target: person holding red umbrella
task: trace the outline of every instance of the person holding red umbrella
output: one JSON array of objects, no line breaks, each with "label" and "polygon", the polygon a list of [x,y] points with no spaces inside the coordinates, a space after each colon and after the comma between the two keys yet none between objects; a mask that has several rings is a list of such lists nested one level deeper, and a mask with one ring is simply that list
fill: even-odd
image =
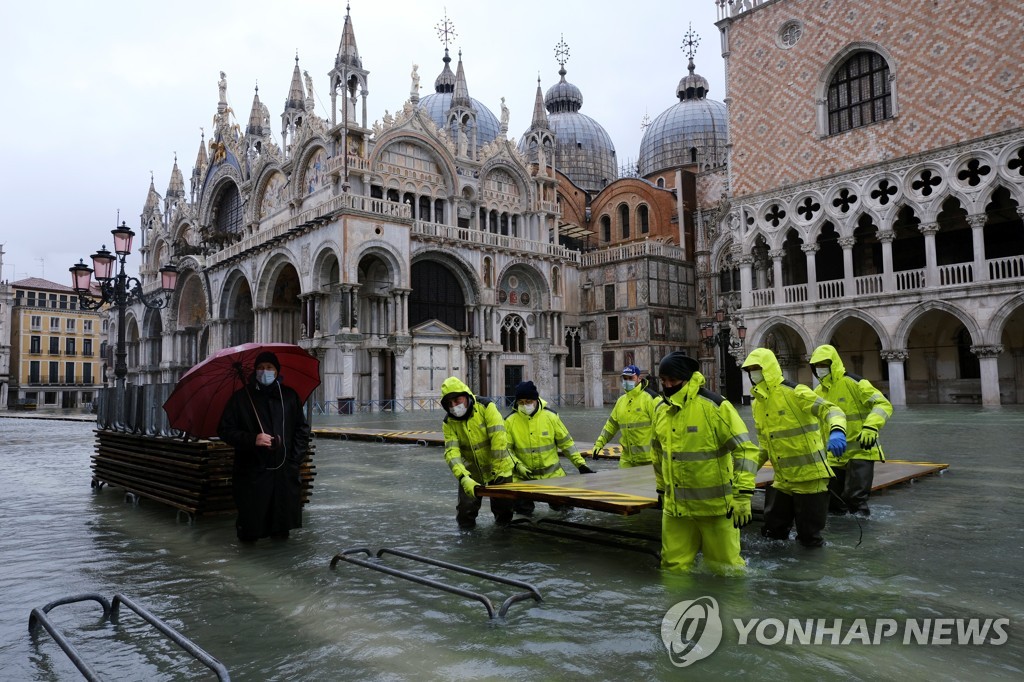
[{"label": "person holding red umbrella", "polygon": [[300,466],[306,455],[310,437],[310,430],[302,408],[302,401],[296,391],[283,383],[277,354],[268,351],[260,353],[255,360],[255,370],[244,387],[234,392],[224,410],[217,432],[219,437],[235,449],[233,473],[233,495],[237,510],[236,533],[241,542],[250,543],[264,537],[287,538],[291,529],[301,527],[301,493]]}]

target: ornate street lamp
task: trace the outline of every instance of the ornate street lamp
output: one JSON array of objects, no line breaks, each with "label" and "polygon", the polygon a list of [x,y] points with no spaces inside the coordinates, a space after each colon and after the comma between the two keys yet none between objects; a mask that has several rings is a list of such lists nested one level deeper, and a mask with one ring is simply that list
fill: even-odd
[{"label": "ornate street lamp", "polygon": [[[746,336],[747,329],[738,316],[727,316],[726,311],[721,308],[715,311],[713,322],[706,322],[701,327],[701,333],[702,341],[709,350],[717,346],[720,350],[719,373],[719,390],[724,396],[726,393],[727,367],[726,363],[729,350],[742,347]],[[733,322],[735,322],[736,339],[732,337]]]},{"label": "ornate street lamp", "polygon": [[[117,339],[114,371],[116,382],[116,424],[123,425],[125,380],[127,373],[127,359],[125,320],[127,307],[138,301],[150,309],[163,309],[169,305],[176,283],[178,271],[174,265],[168,264],[160,268],[162,297],[144,294],[140,279],[128,276],[125,269],[127,256],[131,253],[132,240],[135,234],[122,220],[121,225],[112,230],[114,241],[114,254],[103,247],[91,256],[93,267],[91,268],[81,260],[69,269],[72,275],[73,288],[79,298],[80,307],[85,310],[97,310],[107,304],[116,308],[118,313]],[[100,294],[94,293],[92,279],[93,274]],[[114,263],[119,262],[118,273],[114,273]]]}]

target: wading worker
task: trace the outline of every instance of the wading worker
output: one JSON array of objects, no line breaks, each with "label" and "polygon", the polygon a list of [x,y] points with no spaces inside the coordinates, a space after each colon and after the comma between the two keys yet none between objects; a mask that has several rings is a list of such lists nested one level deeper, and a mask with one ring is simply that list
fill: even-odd
[{"label": "wading worker", "polygon": [[751,441],[746,427],[736,410],[725,398],[704,388],[705,378],[698,370],[697,361],[676,350],[663,358],[658,369],[663,399],[654,416],[654,464],[656,484],[662,504],[662,568],[676,573],[691,570],[699,551],[708,570],[725,574],[742,572],[746,564],[740,555],[739,528],[751,521],[751,499],[754,491],[758,449]]},{"label": "wading worker", "polygon": [[878,439],[880,431],[894,412],[891,403],[867,379],[848,373],[836,349],[828,344],[817,347],[810,358],[812,370],[819,383],[815,390],[817,394],[837,405],[844,411],[847,423],[848,447],[842,457],[829,460],[836,476],[830,482],[829,513],[839,514],[852,513],[868,516],[870,512],[868,501],[873,481],[873,470],[875,461],[884,461],[884,455]]},{"label": "wading worker", "polygon": [[631,467],[650,464],[652,460],[652,448],[651,444],[654,412],[659,400],[656,393],[650,389],[648,380],[641,379],[641,371],[636,365],[629,365],[623,369],[621,381],[624,394],[617,399],[611,413],[593,447],[593,453],[595,457],[608,442],[621,430],[620,443],[622,452],[619,461],[619,467]]},{"label": "wading worker", "polygon": [[[482,500],[474,494],[477,486],[512,482],[512,461],[509,455],[504,421],[497,407],[489,401],[476,398],[465,383],[453,376],[444,380],[441,389],[441,404],[447,413],[442,424],[446,462],[459,483],[456,520],[460,528],[470,529],[475,527]],[[513,516],[511,500],[492,498],[490,502],[492,512],[498,525],[508,525]]]},{"label": "wading worker", "polygon": [[[567,457],[581,474],[595,473],[587,465],[575,446],[573,438],[557,413],[546,406],[532,380],[518,383],[515,389],[515,410],[505,419],[514,465],[515,480],[527,480],[563,477],[565,473],[559,461],[559,455]],[[525,514],[533,513],[534,505],[533,501],[516,501],[515,511]],[[568,508],[560,505],[548,505],[555,510]]]},{"label": "wading worker", "polygon": [[287,538],[291,529],[301,527],[302,495],[300,476],[300,467],[307,454],[310,432],[297,392],[282,383],[278,358],[273,352],[264,352],[257,356],[253,375],[245,386],[234,393],[224,410],[218,429],[218,436],[235,449],[232,485],[234,501],[237,509],[236,532],[239,540],[248,543],[264,537]]},{"label": "wading worker", "polygon": [[[804,547],[819,547],[824,543],[821,533],[827,522],[828,484],[834,473],[827,462],[826,448],[839,458],[846,449],[846,418],[839,407],[818,395],[807,386],[785,380],[776,357],[770,349],[758,348],[750,353],[742,365],[752,385],[751,394],[754,399],[752,409],[759,446],[758,467],[770,460],[774,470],[774,479],[766,494],[762,535],[771,539],[786,540],[795,522],[798,540]],[[829,434],[823,434],[823,425]]]}]

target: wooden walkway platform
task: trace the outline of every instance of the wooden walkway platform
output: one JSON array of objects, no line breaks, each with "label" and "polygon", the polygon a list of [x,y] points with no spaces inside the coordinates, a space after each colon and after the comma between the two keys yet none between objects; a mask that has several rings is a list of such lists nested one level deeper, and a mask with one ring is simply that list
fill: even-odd
[{"label": "wooden walkway platform", "polygon": [[[653,467],[644,466],[582,475],[570,474],[559,478],[482,487],[478,491],[482,496],[529,500],[559,504],[570,504],[576,507],[628,515],[656,505],[655,481]],[[947,464],[890,460],[875,465],[872,490],[876,491],[949,468]],[[757,473],[757,488],[765,488],[773,479],[773,471],[769,464]]]}]

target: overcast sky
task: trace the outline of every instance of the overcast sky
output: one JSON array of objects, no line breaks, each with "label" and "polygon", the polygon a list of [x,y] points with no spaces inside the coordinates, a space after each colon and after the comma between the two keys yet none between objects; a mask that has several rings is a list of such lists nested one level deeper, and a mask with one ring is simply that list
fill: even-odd
[{"label": "overcast sky", "polygon": [[[133,0],[40,0],[6,5],[0,33],[0,89],[4,94],[0,117],[5,135],[0,203],[0,242],[5,250],[2,278],[10,281],[35,276],[68,285],[70,266],[110,241],[118,213],[136,231],[152,173],[158,193],[165,194],[176,152],[187,190],[203,127],[209,135],[218,100],[219,71],[227,73],[228,101],[244,130],[256,86],[270,113],[275,138],[280,145],[280,118],[298,51],[300,69],[310,71],[317,100],[317,115],[330,118],[329,74],[338,50],[345,13],[345,0],[176,0],[167,4]],[[711,99],[724,100],[724,73],[714,0],[654,0],[638,3],[604,0],[517,0],[499,3],[492,0],[351,0],[351,15],[363,67],[369,71],[368,117],[372,120],[399,109],[409,96],[411,64],[419,64],[422,96],[433,92],[433,81],[442,69],[443,46],[435,28],[447,15],[457,35],[451,43],[452,69],[461,48],[470,95],[499,116],[501,96],[510,110],[509,136],[518,139],[530,124],[538,74],[544,92],[559,80],[554,46],[563,38],[569,49],[567,80],[582,89],[583,112],[601,123],[612,138],[620,164],[636,160],[645,115],[652,119],[676,102],[675,87],[686,72],[685,34],[690,23],[700,39],[695,58],[698,72],[709,80]],[[134,273],[138,262],[133,254],[128,264]]]}]

